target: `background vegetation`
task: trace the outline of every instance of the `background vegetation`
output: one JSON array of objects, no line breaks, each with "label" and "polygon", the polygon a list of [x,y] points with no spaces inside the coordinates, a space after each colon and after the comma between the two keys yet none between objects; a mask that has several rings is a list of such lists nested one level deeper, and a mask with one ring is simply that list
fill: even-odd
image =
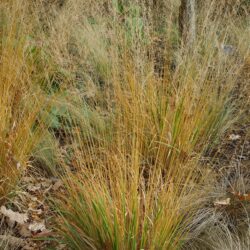
[{"label": "background vegetation", "polygon": [[188,13],[181,16],[180,1],[174,0],[164,1],[122,0],[104,1],[76,0],[54,1],[23,1],[12,0],[0,2],[0,62],[1,66],[0,75],[0,201],[2,206],[11,193],[15,192],[19,178],[27,173],[40,171],[47,176],[60,177],[65,187],[50,198],[51,209],[54,213],[53,228],[57,228],[52,236],[56,241],[64,243],[70,249],[247,249],[249,245],[249,202],[246,198],[238,202],[233,213],[229,212],[232,204],[223,204],[225,194],[240,192],[248,197],[249,188],[247,168],[236,167],[240,174],[233,182],[241,181],[241,187],[233,188],[231,169],[222,172],[215,162],[219,155],[224,139],[240,124],[246,124],[242,133],[248,141],[249,107],[249,1],[220,2],[209,0],[196,2],[194,17],[195,23],[195,35],[189,33],[193,23],[188,23]]}]

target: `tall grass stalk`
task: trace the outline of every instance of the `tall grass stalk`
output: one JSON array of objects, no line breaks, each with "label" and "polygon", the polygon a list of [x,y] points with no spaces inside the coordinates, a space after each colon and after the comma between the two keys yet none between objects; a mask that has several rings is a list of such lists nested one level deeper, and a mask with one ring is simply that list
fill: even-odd
[{"label": "tall grass stalk", "polygon": [[[87,44],[86,51],[97,54],[101,51],[109,54],[108,65],[104,79],[105,99],[95,99],[95,103],[101,107],[99,122],[87,129],[88,118],[82,118],[82,124],[76,121],[72,125],[73,129],[71,150],[72,154],[71,168],[73,173],[65,166],[66,172],[64,177],[67,195],[60,196],[57,205],[60,217],[58,230],[64,241],[73,249],[179,249],[182,245],[190,221],[200,205],[198,201],[198,190],[207,176],[199,166],[199,159],[202,153],[216,143],[219,138],[234,121],[232,117],[234,110],[231,94],[244,63],[226,56],[217,46],[217,29],[221,28],[221,18],[214,19],[214,26],[207,26],[208,19],[197,19],[200,23],[197,38],[191,51],[183,48],[175,52],[175,71],[171,69],[171,60],[167,56],[174,55],[171,45],[173,30],[167,29],[160,35],[169,51],[162,50],[163,75],[158,75],[156,70],[155,51],[153,40],[155,33],[143,28],[144,36],[140,36],[140,22],[134,22],[136,33],[132,34],[123,21],[131,18],[132,3],[126,4],[120,2],[113,6],[110,2],[110,16],[103,15],[94,7],[103,5],[99,3],[94,4],[92,9],[88,8],[95,22],[91,24],[80,26],[87,31],[88,39],[96,42]],[[150,24],[151,11],[141,4],[136,2],[141,8],[139,13],[146,27]],[[105,37],[110,41],[104,50],[102,41]],[[86,105],[90,112],[96,112],[95,107]],[[168,28],[174,20],[169,19]],[[93,67],[97,66],[97,61],[93,61]],[[89,80],[95,81],[90,73]],[[98,60],[108,58],[97,56]],[[98,37],[93,29],[98,30]],[[223,36],[227,37],[226,28]],[[96,47],[99,41],[102,46]],[[129,35],[132,43],[127,40]],[[89,33],[88,25],[92,27]],[[105,124],[104,128],[98,124]]]}]

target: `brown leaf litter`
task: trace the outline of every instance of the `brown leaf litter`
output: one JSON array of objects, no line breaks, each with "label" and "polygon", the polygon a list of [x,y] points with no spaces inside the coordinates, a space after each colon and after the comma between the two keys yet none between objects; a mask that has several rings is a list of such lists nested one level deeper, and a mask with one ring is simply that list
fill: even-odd
[{"label": "brown leaf litter", "polygon": [[[0,208],[0,217],[1,221],[0,234],[0,248],[3,246],[10,250],[14,249],[31,250],[47,249],[50,244],[50,241],[43,240],[39,240],[40,237],[46,238],[52,235],[51,224],[49,220],[53,215],[48,203],[47,198],[49,195],[60,190],[63,185],[62,181],[56,178],[49,178],[32,176],[27,173],[25,174],[28,175],[21,178],[19,190],[16,193],[15,197],[9,202]],[[54,249],[67,249],[63,246],[59,245]]]}]

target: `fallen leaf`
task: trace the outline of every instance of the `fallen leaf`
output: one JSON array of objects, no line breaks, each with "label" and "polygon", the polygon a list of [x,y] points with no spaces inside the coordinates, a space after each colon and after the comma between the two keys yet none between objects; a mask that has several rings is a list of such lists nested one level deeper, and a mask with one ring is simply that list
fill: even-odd
[{"label": "fallen leaf", "polygon": [[25,224],[28,220],[28,215],[25,213],[21,213],[15,212],[10,209],[8,209],[4,206],[1,206],[1,210],[0,211],[4,216],[8,218],[12,221],[17,222],[19,224]]},{"label": "fallen leaf", "polygon": [[237,197],[240,201],[250,201],[250,193],[246,194],[243,194],[239,192],[232,192],[233,195]]},{"label": "fallen leaf", "polygon": [[46,229],[41,232],[37,233],[34,235],[32,236],[37,238],[40,237],[46,237],[50,236],[53,232],[50,230]]},{"label": "fallen leaf", "polygon": [[242,137],[239,135],[231,134],[229,137],[230,140],[235,141],[240,139]]},{"label": "fallen leaf", "polygon": [[244,194],[238,198],[241,200],[242,201],[250,201],[250,194]]},{"label": "fallen leaf", "polygon": [[38,214],[36,215],[40,215],[44,212],[43,211],[42,209],[34,209],[30,207],[27,209],[33,213]]},{"label": "fallen leaf", "polygon": [[7,217],[6,220],[6,222],[9,228],[12,229],[15,227],[16,222]]},{"label": "fallen leaf", "polygon": [[226,206],[230,205],[230,203],[231,199],[229,198],[225,198],[227,199],[219,200],[215,201],[214,204],[216,206]]},{"label": "fallen leaf", "polygon": [[31,223],[28,227],[29,230],[34,233],[41,232],[45,230],[46,230],[46,228],[44,222],[38,222],[40,223],[35,222],[33,223]]}]

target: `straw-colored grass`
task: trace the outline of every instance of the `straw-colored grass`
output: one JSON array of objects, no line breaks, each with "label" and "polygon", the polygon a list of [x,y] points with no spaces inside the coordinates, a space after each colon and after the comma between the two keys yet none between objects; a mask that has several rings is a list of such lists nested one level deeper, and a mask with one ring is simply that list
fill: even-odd
[{"label": "straw-colored grass", "polygon": [[[90,130],[83,121],[80,125],[76,121],[71,151],[73,151],[72,164],[73,173],[66,171],[65,180],[67,196],[59,196],[58,210],[61,217],[59,231],[64,241],[73,249],[179,249],[183,244],[189,223],[203,201],[199,202],[199,190],[208,176],[199,166],[199,158],[203,152],[216,144],[223,133],[238,118],[233,116],[235,109],[232,93],[244,62],[234,57],[228,57],[220,48],[219,43],[229,35],[226,29],[219,39],[216,32],[222,28],[221,19],[215,19],[212,27],[207,25],[210,19],[201,20],[200,33],[193,48],[181,48],[177,53],[175,71],[171,70],[171,58],[174,54],[171,40],[174,32],[171,18],[167,29],[161,34],[166,45],[160,52],[162,56],[162,72],[159,77],[152,34],[147,28],[140,30],[139,18],[145,14],[143,7],[134,24],[136,33],[131,34],[117,18],[117,11],[110,7],[111,18],[102,15],[94,8],[90,10],[95,23],[80,24],[76,22],[82,29],[82,34],[88,36],[85,51],[101,61],[94,61],[92,65],[107,65],[95,69],[96,74],[103,76],[106,93],[103,101],[98,94],[98,85],[95,89],[95,102],[101,111],[99,119],[104,121],[94,123]],[[131,4],[124,16],[124,20],[131,18],[130,13]],[[89,82],[95,83],[95,77],[89,74]],[[236,41],[244,47],[246,40]],[[89,106],[90,112],[96,112],[95,108]],[[105,128],[100,129],[99,124],[105,123]],[[81,39],[76,35],[75,45]],[[110,39],[105,48],[105,39]],[[169,11],[173,13],[174,6]],[[79,18],[85,18],[81,16],[73,15]],[[144,27],[150,27],[148,22]],[[145,18],[144,22],[150,21]]]},{"label": "straw-colored grass", "polygon": [[[197,26],[192,43],[184,43],[178,28],[178,13],[180,2],[175,0],[163,1],[122,0],[106,1],[75,0],[46,2],[42,1],[14,1],[3,1],[0,9],[6,11],[0,25],[1,30],[0,57],[1,68],[0,117],[3,121],[0,125],[0,197],[5,196],[14,184],[32,156],[35,162],[40,160],[55,174],[59,168],[66,189],[54,197],[53,202],[58,213],[55,220],[58,238],[71,249],[122,249],[127,250],[148,249],[179,249],[190,245],[196,248],[197,241],[186,243],[193,231],[199,236],[202,231],[199,226],[203,218],[207,218],[209,228],[215,220],[205,216],[207,198],[217,180],[215,174],[201,163],[202,156],[207,155],[217,146],[225,132],[245,115],[246,99],[248,86],[249,49],[246,16],[247,9],[237,3],[233,7],[233,11],[223,11],[225,7],[215,1],[205,0],[202,5],[198,2],[195,20]],[[227,230],[219,229],[220,234],[230,234],[229,239],[241,239]],[[216,235],[211,235],[203,240],[209,245]],[[218,247],[236,245],[218,241]],[[229,44],[230,51],[225,50]],[[248,244],[242,241],[242,246]]]},{"label": "straw-colored grass", "polygon": [[0,116],[1,120],[0,129],[0,193],[1,201],[8,193],[14,185],[27,164],[33,147],[38,143],[41,132],[35,124],[36,119],[40,108],[42,100],[38,98],[38,93],[32,82],[32,75],[33,65],[29,65],[26,48],[27,44],[27,37],[29,33],[28,27],[24,27],[22,24],[25,18],[25,16],[19,3],[15,6],[8,5],[3,2],[0,7],[1,14],[0,29],[1,40],[0,43],[0,82],[1,86],[0,95]]}]

